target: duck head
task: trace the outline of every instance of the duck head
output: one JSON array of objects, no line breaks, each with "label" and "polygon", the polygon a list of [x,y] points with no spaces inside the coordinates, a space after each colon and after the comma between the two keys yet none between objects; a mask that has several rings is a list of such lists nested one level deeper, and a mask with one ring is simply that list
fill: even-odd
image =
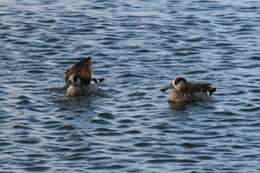
[{"label": "duck head", "polygon": [[162,87],[160,90],[163,92],[169,89],[173,89],[178,92],[182,92],[186,90],[187,88],[187,82],[185,78],[181,77],[177,77],[176,79],[171,81],[170,85]]},{"label": "duck head", "polygon": [[72,96],[72,97],[80,95],[82,89],[81,88],[82,82],[80,76],[77,74],[72,74],[69,76],[68,83],[68,88],[66,89],[66,93],[68,96]]}]

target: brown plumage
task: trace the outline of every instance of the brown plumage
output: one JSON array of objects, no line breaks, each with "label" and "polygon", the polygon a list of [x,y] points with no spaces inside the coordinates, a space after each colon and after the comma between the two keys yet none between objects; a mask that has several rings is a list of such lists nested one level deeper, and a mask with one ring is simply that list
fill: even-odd
[{"label": "brown plumage", "polygon": [[76,74],[80,76],[83,84],[90,84],[92,77],[91,59],[91,57],[86,57],[88,58],[83,58],[80,62],[75,64],[70,68],[65,71],[64,76],[65,83],[67,84],[71,75]]},{"label": "brown plumage", "polygon": [[82,78],[78,75],[74,73],[75,74],[70,75],[68,84],[69,84],[68,88],[66,90],[67,96],[75,97],[76,96],[82,96],[89,95],[93,94],[98,93],[99,89],[98,86],[103,83],[103,79],[97,79],[93,80],[90,84],[86,84],[88,85],[82,83]]},{"label": "brown plumage", "polygon": [[101,85],[104,79],[100,79],[92,78],[92,76],[91,57],[86,57],[88,58],[84,58],[79,62],[75,64],[70,68],[65,71],[64,76],[65,83],[66,83],[63,89],[65,89],[68,96],[72,96],[72,97],[76,96],[80,96],[94,94],[98,92],[99,91],[98,86]]},{"label": "brown plumage", "polygon": [[187,82],[185,78],[181,77],[177,77],[176,79],[172,81],[170,85],[161,89],[162,92],[167,90],[168,89],[172,88],[172,90],[169,97],[169,101],[171,102],[180,103],[180,102],[185,103],[202,101],[206,101],[210,99],[210,97],[216,90],[217,89],[210,84],[206,83],[198,84]]},{"label": "brown plumage", "polygon": [[212,87],[212,85],[207,83],[208,84],[199,84],[201,83],[196,84],[188,83],[188,86],[186,92],[189,93],[204,92],[209,92],[211,96],[212,94],[212,93],[216,91],[216,88]]}]

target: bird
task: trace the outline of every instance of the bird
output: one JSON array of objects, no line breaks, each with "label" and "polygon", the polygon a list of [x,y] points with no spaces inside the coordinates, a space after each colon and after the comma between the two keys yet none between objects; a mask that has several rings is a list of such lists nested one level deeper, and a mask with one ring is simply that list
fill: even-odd
[{"label": "bird", "polygon": [[173,89],[172,90],[169,97],[169,102],[174,103],[184,103],[184,104],[188,103],[201,102],[210,100],[211,95],[216,91],[216,88],[211,85],[213,84],[207,83],[194,83],[188,82],[185,78],[181,77],[177,77],[176,79],[171,81],[170,85],[163,87],[160,90],[163,92],[169,89]]},{"label": "bird", "polygon": [[90,84],[92,76],[92,70],[91,57],[87,57],[82,59],[81,58],[80,62],[79,62],[75,64],[64,72],[64,79],[66,84],[68,83],[69,79],[69,77],[73,74],[77,74],[82,77],[83,81],[81,81],[85,84]]},{"label": "bird", "polygon": [[103,84],[104,79],[102,78],[98,79],[96,78],[92,78],[92,77],[91,57],[87,57],[82,59],[77,63],[65,71],[64,76],[65,86],[63,87],[66,91],[67,96],[71,96],[71,97],[88,95],[96,93],[99,91],[99,85]]}]

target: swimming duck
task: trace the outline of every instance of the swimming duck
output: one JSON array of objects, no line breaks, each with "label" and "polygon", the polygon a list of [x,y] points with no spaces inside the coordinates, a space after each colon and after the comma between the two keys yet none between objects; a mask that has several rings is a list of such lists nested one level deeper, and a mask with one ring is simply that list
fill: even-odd
[{"label": "swimming duck", "polygon": [[162,93],[163,92],[169,89],[173,89],[170,94],[169,98],[169,102],[176,103],[187,103],[196,102],[205,101],[209,100],[211,96],[216,90],[217,89],[210,84],[204,83],[201,84],[197,83],[198,84],[187,82],[187,80],[185,78],[181,77],[177,77],[176,79],[172,81],[170,85],[165,87],[161,88]]},{"label": "swimming duck", "polygon": [[91,57],[86,57],[88,58],[83,58],[80,62],[75,64],[70,68],[65,71],[64,76],[65,83],[64,89],[66,90],[66,94],[73,97],[76,96],[87,95],[92,94],[98,92],[98,87],[104,80],[105,79],[100,79],[92,78],[92,76]]},{"label": "swimming duck", "polygon": [[79,62],[73,65],[72,66],[72,67],[66,70],[64,74],[64,78],[66,85],[68,85],[69,79],[69,77],[73,74],[78,74],[82,79],[83,80],[82,83],[87,84],[85,85],[90,84],[92,77],[92,72],[91,61],[91,57],[86,57],[88,58],[84,58]]}]

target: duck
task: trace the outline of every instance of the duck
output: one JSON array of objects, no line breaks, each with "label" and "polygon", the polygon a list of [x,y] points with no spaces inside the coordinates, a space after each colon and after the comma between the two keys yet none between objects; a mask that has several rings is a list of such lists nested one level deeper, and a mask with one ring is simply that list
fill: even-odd
[{"label": "duck", "polygon": [[103,78],[97,79],[99,78],[92,78],[92,68],[91,57],[87,57],[82,59],[77,63],[73,65],[64,72],[64,78],[65,84],[64,88],[66,91],[66,95],[72,97],[88,95],[97,93],[99,90],[99,86],[103,83],[104,79]]},{"label": "duck", "polygon": [[160,89],[163,93],[164,92],[169,89],[173,89],[172,90],[169,96],[169,102],[172,103],[181,103],[185,104],[187,103],[202,102],[210,100],[211,96],[216,90],[217,89],[211,85],[213,84],[207,83],[193,83],[189,82],[183,77],[177,77],[176,79],[171,81],[170,85],[165,86]]},{"label": "duck", "polygon": [[66,84],[65,87],[69,84],[69,79],[72,74],[77,74],[82,77],[83,83],[86,84],[90,84],[92,77],[92,70],[91,57],[87,57],[82,59],[77,63],[73,65],[64,72],[64,80]]}]

